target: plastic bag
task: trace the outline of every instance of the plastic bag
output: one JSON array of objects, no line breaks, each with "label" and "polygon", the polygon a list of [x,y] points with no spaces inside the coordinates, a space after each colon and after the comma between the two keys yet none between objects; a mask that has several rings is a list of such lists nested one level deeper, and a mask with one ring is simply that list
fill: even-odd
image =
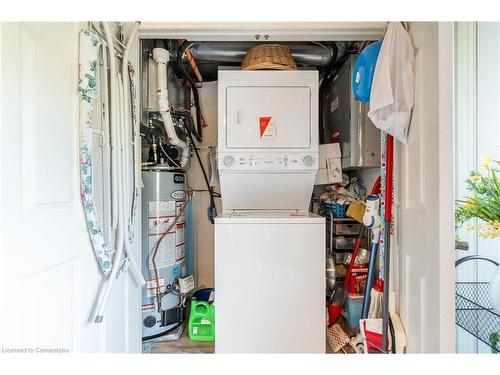
[{"label": "plastic bag", "polygon": [[384,38],[375,69],[370,100],[370,108],[368,115],[376,127],[388,133],[401,142],[407,143],[408,130],[414,99],[414,68],[415,62],[414,51],[410,37],[400,22],[390,22]]}]

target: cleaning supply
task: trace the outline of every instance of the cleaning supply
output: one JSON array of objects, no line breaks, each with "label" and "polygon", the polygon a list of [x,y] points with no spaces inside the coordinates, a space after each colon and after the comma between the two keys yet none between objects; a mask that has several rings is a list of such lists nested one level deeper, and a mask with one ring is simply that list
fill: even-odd
[{"label": "cleaning supply", "polygon": [[363,236],[363,228],[362,228],[355,246],[351,259],[342,287],[336,288],[333,292],[329,302],[328,309],[328,323],[331,327],[338,319],[341,313],[348,294],[348,289],[352,271],[361,243]]},{"label": "cleaning supply", "polygon": [[368,318],[382,318],[383,301],[384,281],[379,278],[375,283],[371,291],[371,300],[368,313]]},{"label": "cleaning supply", "polygon": [[361,318],[364,297],[363,294],[359,294],[349,293],[346,302],[345,307],[346,305],[347,320],[348,326],[351,332],[357,332],[359,329],[359,322]]},{"label": "cleaning supply", "polygon": [[367,319],[370,305],[371,295],[370,295],[375,275],[375,271],[377,258],[377,253],[380,236],[380,231],[381,219],[379,213],[380,196],[376,195],[370,195],[367,199],[367,206],[363,220],[364,225],[372,229],[370,259],[368,269],[368,274],[365,292],[364,304],[362,311],[362,317]]},{"label": "cleaning supply", "polygon": [[194,299],[198,301],[205,301],[212,304],[215,298],[215,292],[214,288],[203,288],[196,291],[192,293],[192,299]]},{"label": "cleaning supply", "polygon": [[188,324],[188,332],[189,338],[193,341],[215,341],[215,305],[204,301],[191,300],[191,309]]},{"label": "cleaning supply", "polygon": [[364,349],[365,354],[372,353],[381,353],[382,333],[381,335],[382,327],[382,319],[360,319],[360,329],[362,337],[363,337]]},{"label": "cleaning supply", "polygon": [[[356,262],[351,272],[348,288],[348,293],[359,294],[363,294],[365,290],[367,281],[368,271],[366,264],[358,264],[359,255],[356,258]],[[363,248],[359,250],[364,250]]]}]

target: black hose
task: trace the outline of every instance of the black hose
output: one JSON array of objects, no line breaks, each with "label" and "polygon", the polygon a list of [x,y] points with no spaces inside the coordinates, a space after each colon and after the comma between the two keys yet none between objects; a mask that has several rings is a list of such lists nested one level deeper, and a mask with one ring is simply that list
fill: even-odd
[{"label": "black hose", "polygon": [[186,42],[184,41],[179,47],[177,51],[177,63],[178,69],[181,73],[184,78],[190,83],[191,88],[193,92],[194,105],[196,109],[196,131],[193,132],[194,137],[196,138],[198,142],[202,142],[202,123],[200,102],[199,97],[199,93],[195,82],[191,76],[187,72],[183,65],[183,55],[185,51],[185,46]]},{"label": "black hose", "polygon": [[166,335],[172,332],[179,327],[185,322],[183,321],[178,322],[175,326],[165,331],[154,335],[143,337],[142,340],[143,342],[158,338]]},{"label": "black hose", "polygon": [[[186,133],[190,140],[192,144],[205,181],[210,198],[209,213],[209,218],[212,224],[214,223],[214,219],[217,215],[217,212],[215,204],[215,194],[209,182],[208,177],[197,148],[195,142],[191,133],[188,126],[186,126]],[[174,116],[186,118],[189,123],[190,120],[192,124],[191,116],[189,112],[177,111]]]}]

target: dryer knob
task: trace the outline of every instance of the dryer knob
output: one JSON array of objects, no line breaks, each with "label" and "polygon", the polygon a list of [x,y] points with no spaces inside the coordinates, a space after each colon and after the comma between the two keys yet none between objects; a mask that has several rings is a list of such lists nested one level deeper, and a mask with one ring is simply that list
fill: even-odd
[{"label": "dryer knob", "polygon": [[150,315],[145,318],[144,317],[143,323],[145,327],[150,328],[154,327],[156,325],[157,321],[155,317]]},{"label": "dryer knob", "polygon": [[303,161],[303,163],[306,167],[310,167],[312,166],[314,161],[312,157],[313,156],[305,156],[302,161]]},{"label": "dryer knob", "polygon": [[227,167],[229,167],[233,165],[234,163],[234,158],[230,156],[225,156],[223,160],[223,164]]}]

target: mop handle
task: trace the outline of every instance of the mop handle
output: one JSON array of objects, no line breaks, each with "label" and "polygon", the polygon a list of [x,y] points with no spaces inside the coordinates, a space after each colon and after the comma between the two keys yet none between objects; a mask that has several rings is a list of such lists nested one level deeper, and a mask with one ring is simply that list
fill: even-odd
[{"label": "mop handle", "polygon": [[[385,208],[384,217],[385,221],[392,222],[392,200],[393,196],[392,192],[393,188],[393,166],[394,162],[393,158],[394,148],[393,149],[394,143],[393,136],[387,133],[387,149],[386,172],[386,178],[385,201]],[[385,229],[390,231],[390,228],[385,228]]]},{"label": "mop handle", "polygon": [[388,345],[387,341],[388,333],[388,322],[390,317],[389,310],[389,298],[390,258],[390,245],[392,212],[393,168],[393,159],[394,155],[393,144],[393,137],[387,133],[387,149],[386,172],[386,188],[385,195],[386,199],[385,204],[385,224],[384,243],[385,247],[384,258],[384,279],[383,302],[382,331],[382,348],[383,352],[387,352]]}]

